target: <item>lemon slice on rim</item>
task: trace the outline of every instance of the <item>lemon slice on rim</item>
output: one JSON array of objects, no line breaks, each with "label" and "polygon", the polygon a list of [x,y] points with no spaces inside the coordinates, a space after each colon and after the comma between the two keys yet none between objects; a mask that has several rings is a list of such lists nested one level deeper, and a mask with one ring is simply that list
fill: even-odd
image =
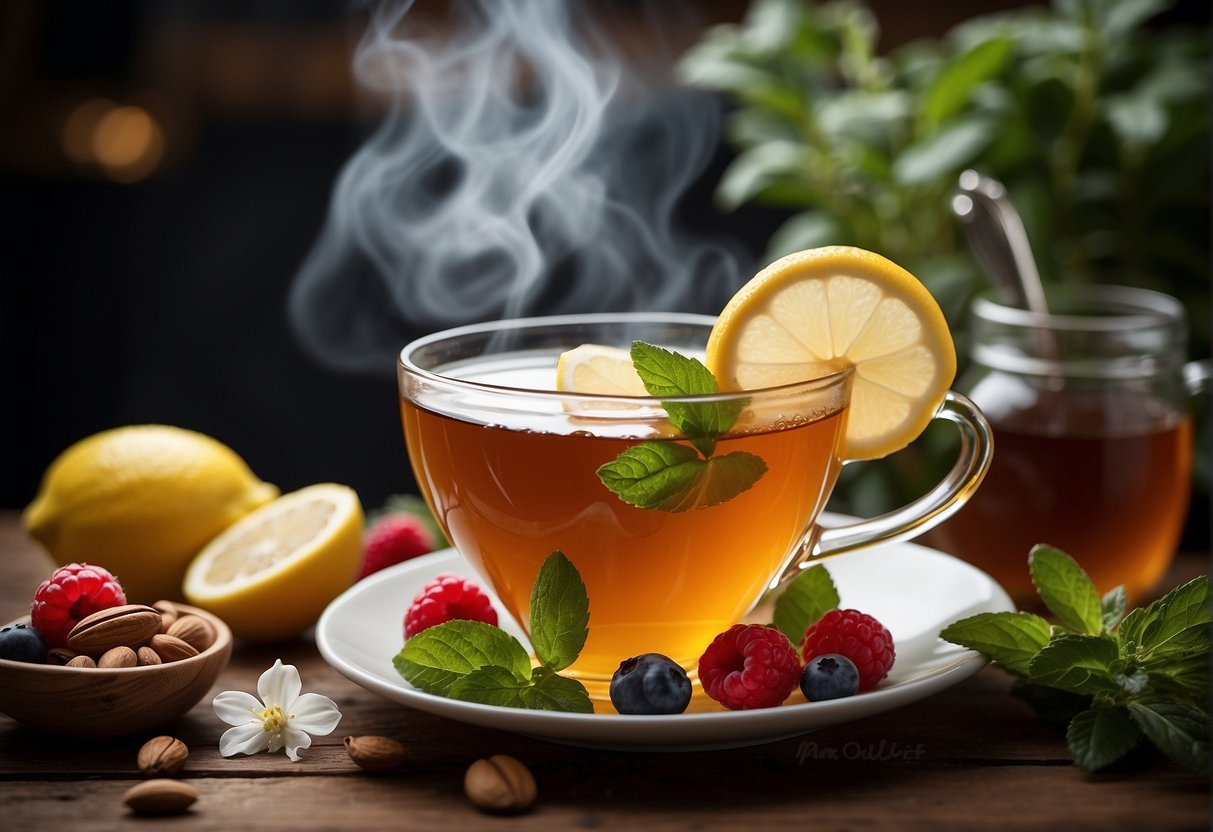
[{"label": "lemon slice on rim", "polygon": [[262,642],[294,636],[315,622],[328,604],[354,581],[361,561],[363,513],[356,493],[346,486],[328,483],[315,485],[282,496],[245,516],[213,539],[195,556],[185,575],[183,590],[186,600],[221,617],[237,635]]},{"label": "lemon slice on rim", "polygon": [[855,247],[837,246],[802,251],[782,257],[762,270],[735,294],[718,318],[707,344],[706,363],[723,390],[758,389],[812,379],[852,366],[855,370],[843,457],[849,459],[874,459],[903,448],[918,436],[935,415],[955,375],[956,359],[951,334],[938,304],[923,285],[906,270],[877,254]]},{"label": "lemon slice on rim", "polygon": [[647,392],[641,379],[634,367],[629,350],[595,344],[583,344],[561,354],[558,359],[556,371],[556,389],[560,391],[607,395],[632,396],[648,396]]}]

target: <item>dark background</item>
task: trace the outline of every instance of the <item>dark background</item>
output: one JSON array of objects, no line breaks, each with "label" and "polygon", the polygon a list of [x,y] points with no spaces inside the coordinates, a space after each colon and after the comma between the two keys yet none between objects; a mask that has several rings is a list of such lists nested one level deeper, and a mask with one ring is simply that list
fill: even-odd
[{"label": "dark background", "polygon": [[[0,506],[18,508],[30,502],[44,468],[68,445],[96,431],[125,424],[166,423],[203,431],[235,449],[259,476],[287,491],[322,480],[353,485],[370,509],[392,493],[414,490],[399,426],[394,368],[372,375],[347,375],[323,367],[303,351],[287,324],[286,297],[296,271],[319,231],[337,173],[376,123],[359,103],[350,73],[350,56],[365,23],[365,11],[330,2],[158,2],[66,0],[18,3],[0,6],[0,217]],[[163,154],[146,172],[121,174],[69,159],[60,141],[67,118],[81,102],[100,97],[142,106],[164,131]],[[682,221],[700,232],[733,236],[755,261],[783,214],[750,208],[724,216],[712,209],[711,192],[729,156],[724,147],[682,204]],[[883,48],[944,31],[963,17],[1021,2],[920,2],[871,2],[881,22]],[[694,3],[698,23],[668,34],[674,46],[690,44],[702,25],[741,18],[745,3]],[[625,31],[634,3],[614,3],[614,11]],[[401,345],[416,333],[401,330]],[[1197,521],[1207,527],[1207,507]]]}]

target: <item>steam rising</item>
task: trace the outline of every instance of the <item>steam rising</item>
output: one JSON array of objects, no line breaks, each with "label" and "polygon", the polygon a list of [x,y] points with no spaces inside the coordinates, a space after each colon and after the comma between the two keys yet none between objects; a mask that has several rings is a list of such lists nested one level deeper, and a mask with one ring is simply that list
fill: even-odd
[{"label": "steam rising", "polygon": [[454,4],[451,19],[441,32],[429,32],[406,16],[412,2],[390,3],[377,9],[354,58],[359,83],[389,98],[387,118],[345,166],[336,185],[325,227],[297,276],[289,297],[291,321],[309,351],[326,364],[348,370],[387,371],[406,340],[418,333],[468,322],[529,314],[640,309],[717,310],[736,286],[738,267],[727,249],[686,239],[671,226],[671,214],[687,186],[706,165],[716,143],[718,114],[714,100],[686,93],[658,98],[640,88],[619,56],[586,25],[578,4],[561,0],[478,0]]}]

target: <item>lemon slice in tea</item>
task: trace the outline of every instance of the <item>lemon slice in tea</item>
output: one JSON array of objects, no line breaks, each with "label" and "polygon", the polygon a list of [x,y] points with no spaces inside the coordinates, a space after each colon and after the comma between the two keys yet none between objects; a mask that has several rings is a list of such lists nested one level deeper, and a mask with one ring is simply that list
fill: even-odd
[{"label": "lemon slice in tea", "polygon": [[556,389],[560,391],[607,395],[634,396],[646,396],[647,392],[641,379],[634,368],[629,351],[618,348],[595,344],[584,344],[560,354],[556,370]]},{"label": "lemon slice in tea", "polygon": [[807,250],[785,256],[763,269],[734,295],[717,320],[707,344],[706,363],[723,390],[755,389],[797,382],[853,367],[855,372],[843,456],[848,459],[874,459],[901,449],[918,436],[936,413],[954,377],[956,366],[954,345],[943,313],[926,288],[909,272],[880,255],[854,247],[838,246]]},{"label": "lemon slice in tea", "polygon": [[190,602],[219,616],[240,637],[262,641],[291,637],[314,623],[330,601],[352,584],[361,562],[363,513],[357,494],[346,486],[328,483],[315,485],[282,496],[242,518],[207,544],[191,563],[185,575],[183,593]]}]

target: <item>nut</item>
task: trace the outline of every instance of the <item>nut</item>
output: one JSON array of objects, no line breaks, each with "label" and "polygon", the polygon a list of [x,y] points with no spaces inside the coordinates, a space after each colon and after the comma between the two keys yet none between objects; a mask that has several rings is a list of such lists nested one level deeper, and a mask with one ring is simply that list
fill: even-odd
[{"label": "nut", "polygon": [[130,647],[121,646],[105,651],[97,661],[97,668],[126,668],[138,666],[138,659],[136,653]]},{"label": "nut", "polygon": [[56,647],[49,650],[46,657],[47,664],[63,665],[67,665],[70,661],[78,656],[76,652],[64,647]]},{"label": "nut", "polygon": [[165,631],[167,635],[179,638],[193,647],[200,652],[205,650],[213,644],[216,637],[213,627],[204,619],[198,615],[186,614],[180,617]]},{"label": "nut", "polygon": [[136,652],[138,666],[146,666],[163,664],[160,656],[150,647],[146,646],[142,646]]},{"label": "nut", "polygon": [[198,792],[194,787],[177,780],[163,778],[144,781],[130,788],[123,796],[124,803],[137,814],[158,815],[177,814],[183,812],[198,799]]},{"label": "nut", "polygon": [[163,776],[180,772],[184,766],[189,754],[188,748],[181,740],[168,736],[158,736],[145,743],[140,749],[137,756],[137,767],[145,774],[155,776]]},{"label": "nut", "polygon": [[342,741],[351,760],[364,770],[370,772],[381,772],[393,769],[401,765],[407,755],[407,749],[400,743],[390,738],[379,736],[348,736]]},{"label": "nut", "polygon": [[92,655],[99,655],[114,647],[123,646],[134,648],[148,641],[151,636],[158,632],[161,625],[160,613],[153,608],[142,605],[123,605],[99,611],[80,620],[67,636],[68,647],[77,652]]},{"label": "nut", "polygon": [[157,634],[152,636],[148,646],[157,653],[164,663],[176,661],[198,655],[199,651],[189,644],[181,639],[167,634]]},{"label": "nut", "polygon": [[524,811],[534,803],[537,795],[537,787],[533,776],[524,764],[509,755],[495,755],[489,758],[477,760],[467,770],[464,781],[465,792],[470,801],[478,808],[486,812],[507,813]]},{"label": "nut", "polygon": [[151,605],[153,608],[160,612],[162,621],[160,632],[164,633],[168,631],[169,627],[176,621],[180,614],[178,607],[172,601],[160,600]]},{"label": "nut", "polygon": [[66,663],[65,667],[82,668],[96,668],[97,664],[92,658],[86,655],[76,655]]}]

